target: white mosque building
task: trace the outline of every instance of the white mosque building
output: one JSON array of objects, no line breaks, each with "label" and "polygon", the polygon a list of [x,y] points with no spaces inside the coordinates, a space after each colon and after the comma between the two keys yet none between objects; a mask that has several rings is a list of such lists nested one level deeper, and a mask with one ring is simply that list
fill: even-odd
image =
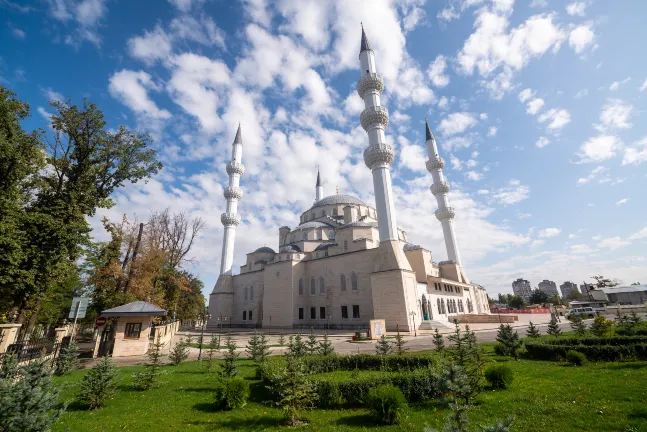
[{"label": "white mosque building", "polygon": [[384,88],[383,78],[376,71],[374,54],[362,27],[360,55],[362,74],[356,89],[366,106],[359,119],[368,136],[368,146],[364,152],[365,163],[372,172],[376,207],[372,207],[356,197],[336,194],[325,197],[319,173],[316,180],[314,205],[301,214],[299,223],[294,229],[285,226],[278,229],[278,248],[261,247],[249,254],[238,275],[232,275],[236,227],[241,223],[237,205],[243,196],[239,181],[244,172],[242,161],[243,140],[240,125],[233,143],[232,160],[226,165],[230,185],[223,191],[228,204],[221,218],[224,228],[220,275],[209,300],[210,328],[215,328],[221,323],[240,327],[295,328],[324,327],[342,329],[367,328],[370,319],[384,319],[388,330],[400,329],[406,331],[446,326],[461,314],[490,314],[485,288],[470,282],[461,263],[453,222],[455,212],[448,200],[449,185],[443,175],[444,161],[439,155],[436,140],[426,123],[427,168],[432,176],[431,192],[439,205],[435,215],[442,225],[448,260],[437,263],[433,262],[431,251],[408,242],[406,233],[398,228],[391,182],[391,167],[395,154],[393,147],[384,139],[389,117],[387,109],[380,105],[380,96]]}]

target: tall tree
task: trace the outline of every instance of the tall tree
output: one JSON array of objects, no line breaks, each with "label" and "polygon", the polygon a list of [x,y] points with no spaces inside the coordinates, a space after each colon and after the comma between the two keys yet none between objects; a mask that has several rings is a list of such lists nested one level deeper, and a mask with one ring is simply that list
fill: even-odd
[{"label": "tall tree", "polygon": [[619,285],[621,282],[616,279],[610,279],[604,277],[604,276],[597,274],[599,275],[592,276],[591,278],[595,280],[594,285],[599,289],[607,287],[613,287]]},{"label": "tall tree", "polygon": [[534,289],[531,293],[529,300],[531,304],[542,304],[550,302],[551,298],[551,296],[545,292],[538,289]]}]

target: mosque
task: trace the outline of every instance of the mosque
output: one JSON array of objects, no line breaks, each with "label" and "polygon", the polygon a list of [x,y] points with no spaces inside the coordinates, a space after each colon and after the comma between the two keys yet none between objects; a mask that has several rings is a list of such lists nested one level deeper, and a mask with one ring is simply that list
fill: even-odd
[{"label": "mosque", "polygon": [[372,207],[356,197],[337,194],[324,197],[322,182],[318,173],[313,206],[302,213],[297,227],[282,226],[278,231],[278,248],[261,247],[249,253],[238,275],[232,275],[235,235],[240,219],[237,206],[243,195],[239,180],[244,173],[242,161],[243,140],[240,125],[232,146],[232,158],[226,167],[230,183],[223,191],[228,204],[221,218],[224,228],[220,275],[209,300],[210,328],[216,328],[220,323],[242,327],[287,328],[333,328],[342,329],[367,328],[370,319],[384,319],[388,330],[412,331],[448,326],[458,314],[490,315],[485,288],[470,282],[461,263],[453,222],[455,212],[448,200],[449,185],[443,175],[444,161],[439,155],[436,141],[426,122],[427,168],[433,179],[431,191],[437,202],[436,218],[441,222],[449,260],[435,263],[430,250],[408,242],[406,233],[397,226],[390,170],[395,156],[394,148],[384,139],[389,117],[387,109],[380,105],[380,96],[384,88],[383,78],[376,71],[374,53],[362,27],[360,55],[362,74],[356,89],[366,106],[359,119],[368,136],[368,146],[364,152],[364,161],[372,173],[376,206]]}]

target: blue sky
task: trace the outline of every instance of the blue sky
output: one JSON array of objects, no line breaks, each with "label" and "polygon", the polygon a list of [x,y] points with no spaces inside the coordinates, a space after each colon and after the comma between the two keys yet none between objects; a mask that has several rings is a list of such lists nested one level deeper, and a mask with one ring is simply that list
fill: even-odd
[{"label": "blue sky", "polygon": [[97,239],[104,239],[100,216],[146,219],[151,211],[167,207],[203,218],[207,222],[193,254],[207,294],[213,288],[219,268],[222,232],[224,168],[238,122],[242,122],[245,172],[241,183],[245,194],[239,207],[244,221],[237,230],[235,267],[244,262],[245,254],[263,245],[277,247],[279,226],[296,226],[300,214],[312,204],[317,164],[321,168],[325,194],[347,193],[373,203],[371,176],[361,157],[368,140],[358,121],[363,104],[354,89],[359,73],[360,22],[363,22],[386,86],[382,101],[391,114],[387,135],[397,151],[393,174],[398,223],[414,242],[430,249],[435,262],[446,258],[440,226],[433,214],[437,204],[429,191],[431,176],[425,171],[424,118],[428,119],[446,162],[445,172],[451,184],[450,201],[456,209],[457,238],[468,276],[494,293],[511,291],[511,281],[522,276],[535,285],[543,279],[581,281],[599,272],[627,283],[647,280],[647,133],[644,120],[647,96],[647,60],[637,48],[647,37],[642,17],[647,16],[647,3],[640,1],[446,0],[338,1],[300,0],[263,1],[175,0],[153,2],[114,0],[66,0],[18,1],[0,0],[0,82],[31,104],[32,117],[24,123],[27,128],[48,126],[49,99],[93,100],[104,112],[111,128],[122,124],[151,132],[165,168],[153,181],[128,186],[115,194],[116,207],[102,211],[92,221]]}]

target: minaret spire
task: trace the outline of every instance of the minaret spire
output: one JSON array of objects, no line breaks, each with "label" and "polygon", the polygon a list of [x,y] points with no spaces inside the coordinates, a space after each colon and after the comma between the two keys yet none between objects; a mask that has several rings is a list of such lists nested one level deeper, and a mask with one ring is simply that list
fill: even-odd
[{"label": "minaret spire", "polygon": [[316,186],[316,197],[315,202],[321,200],[323,197],[323,188],[320,177],[320,172],[318,167]]},{"label": "minaret spire", "polygon": [[224,231],[221,262],[220,274],[231,274],[232,269],[236,228],[240,223],[240,216],[237,211],[238,203],[242,197],[243,193],[240,187],[240,178],[243,174],[245,169],[242,163],[242,142],[241,125],[239,124],[232,146],[232,160],[227,164],[226,169],[229,176],[229,184],[224,190],[224,196],[227,201],[226,208],[226,212],[221,215],[221,221],[224,226]]},{"label": "minaret spire", "polygon": [[448,193],[450,189],[448,182],[444,180],[443,171],[444,165],[444,161],[439,155],[436,141],[432,133],[426,120],[425,119],[426,131],[426,145],[429,159],[426,164],[428,170],[431,174],[433,179],[431,190],[437,201],[438,208],[435,213],[436,218],[441,222],[448,258],[460,266],[461,263],[459,252],[454,230],[453,220],[455,216],[455,209],[449,206]]},{"label": "minaret spire", "polygon": [[357,92],[364,101],[366,109],[361,113],[360,120],[362,126],[368,134],[369,145],[364,152],[365,163],[372,172],[380,241],[399,241],[390,171],[395,155],[393,147],[386,142],[385,131],[389,119],[388,110],[380,105],[380,96],[384,88],[383,78],[376,71],[374,53],[371,49],[362,25],[361,51],[359,56],[362,70],[362,75],[357,85]]}]

